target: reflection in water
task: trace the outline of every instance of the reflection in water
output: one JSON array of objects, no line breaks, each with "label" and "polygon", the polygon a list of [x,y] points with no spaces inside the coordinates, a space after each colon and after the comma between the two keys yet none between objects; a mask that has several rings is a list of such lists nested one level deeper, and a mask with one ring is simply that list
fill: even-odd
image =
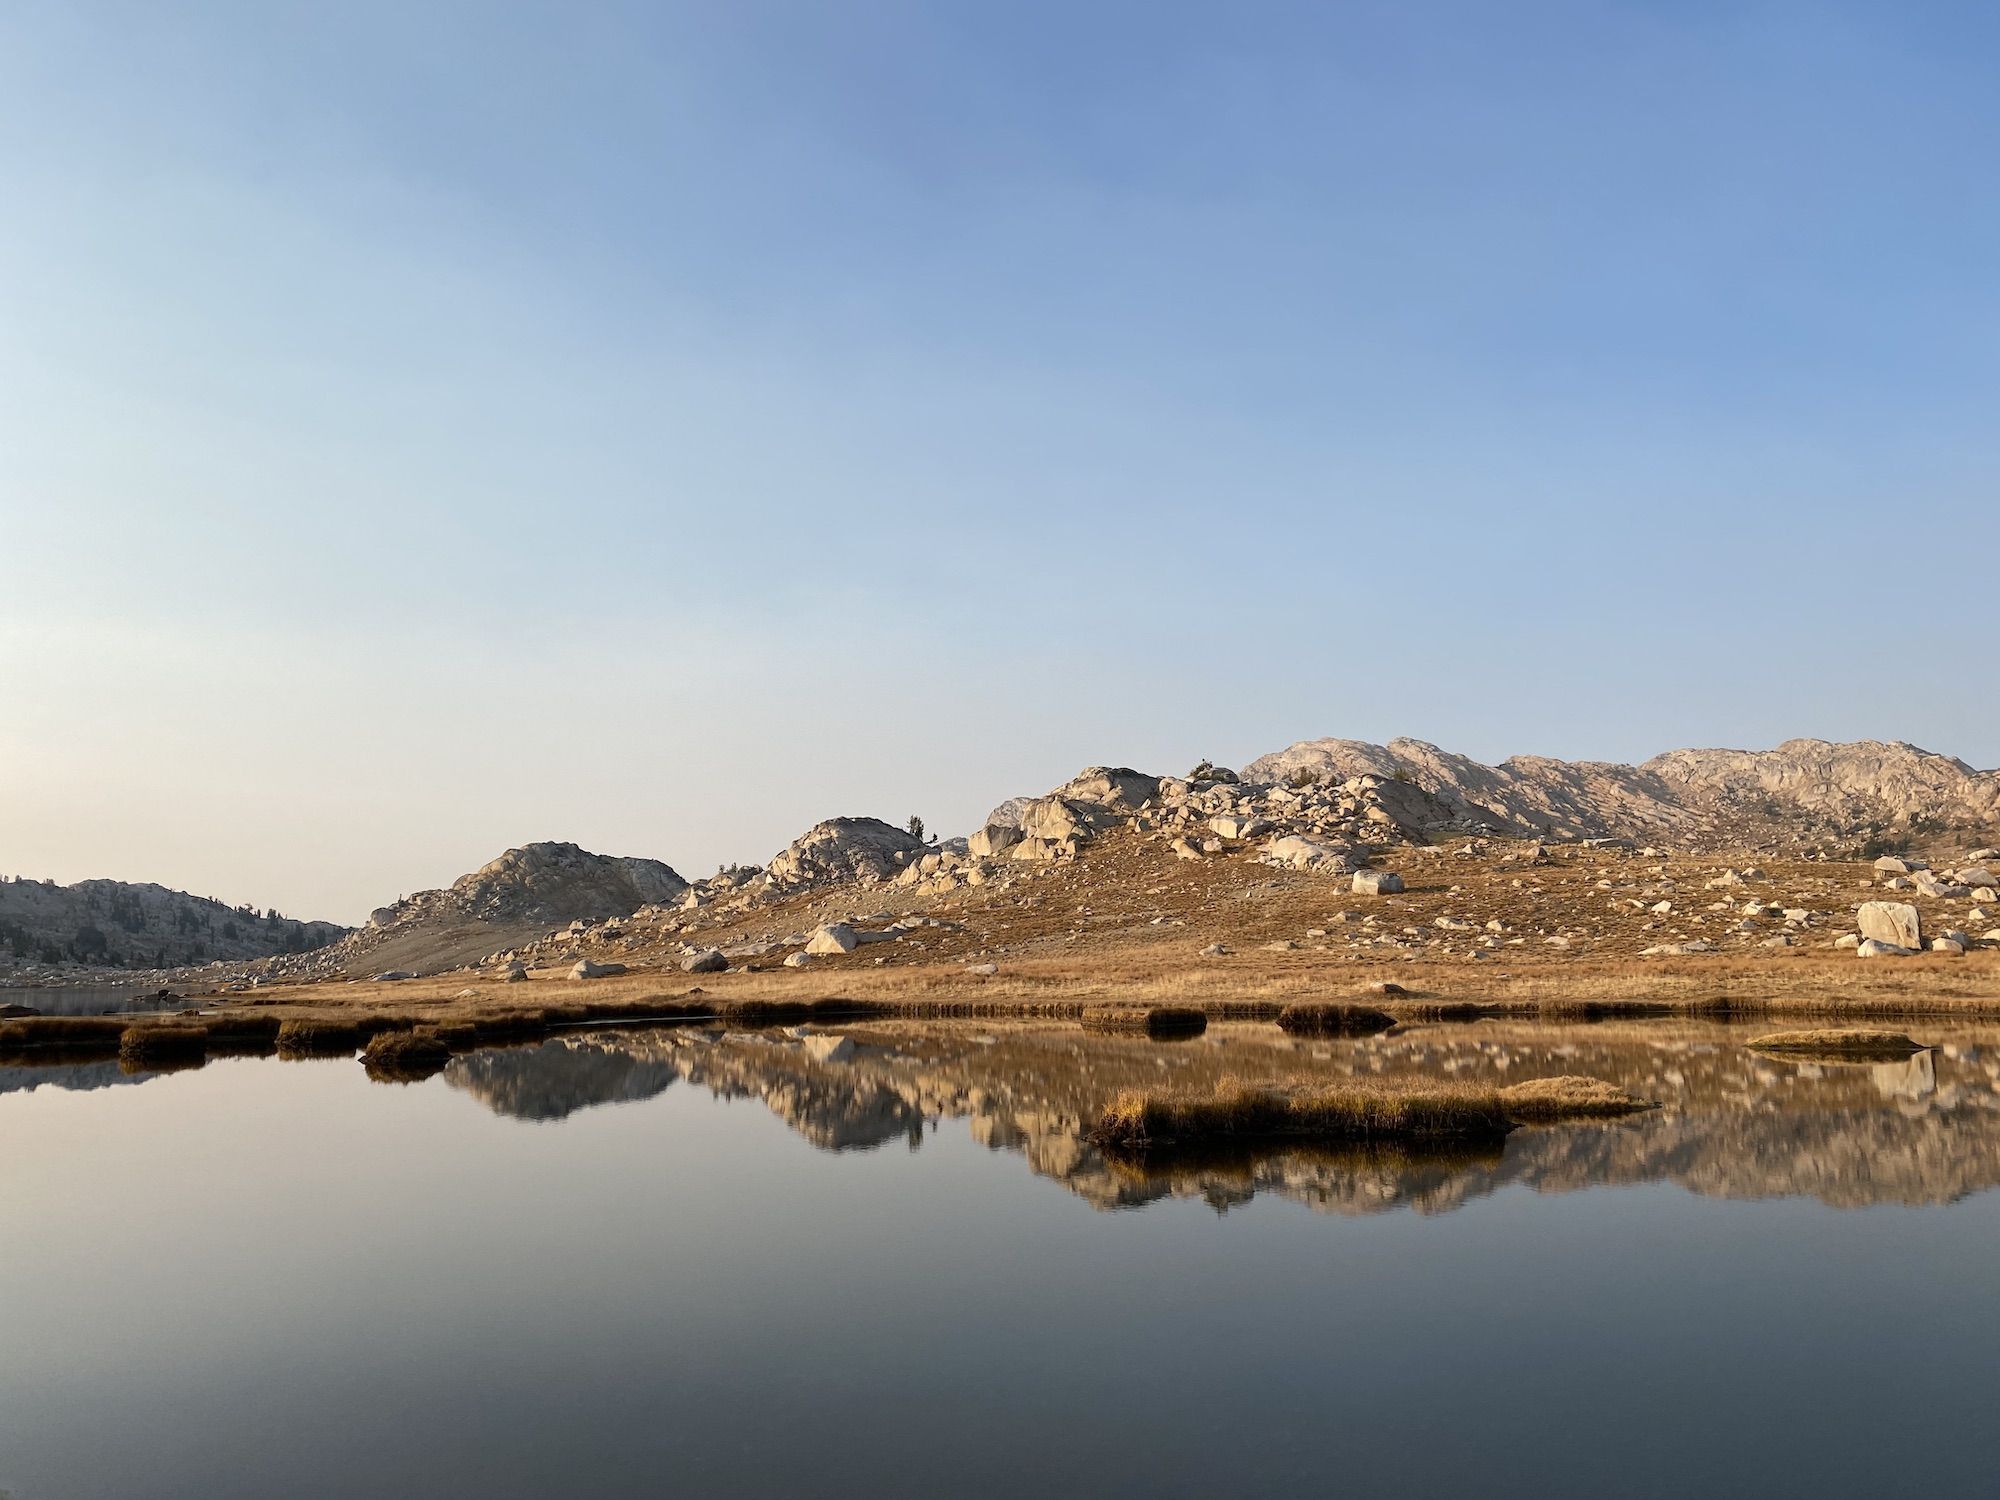
[{"label": "reflection in water", "polygon": [[559,1039],[532,1048],[489,1050],[453,1059],[444,1070],[448,1083],[467,1092],[497,1114],[530,1121],[555,1121],[589,1106],[640,1100],[659,1095],[681,1076],[671,1060],[651,1057],[642,1049],[610,1046],[595,1037],[588,1040]]},{"label": "reflection in water", "polygon": [[[1447,1211],[1513,1182],[1555,1193],[1601,1184],[1665,1181],[1717,1198],[1809,1196],[1834,1206],[1943,1203],[2000,1184],[2000,1081],[2000,1049],[1961,1027],[1947,1046],[1892,1064],[1789,1063],[1744,1050],[1742,1028],[1661,1022],[1565,1029],[1491,1023],[1426,1027],[1360,1042],[1298,1042],[1259,1026],[1218,1027],[1201,1043],[1171,1047],[1036,1024],[972,1035],[962,1027],[877,1024],[845,1029],[858,1045],[843,1061],[821,1062],[792,1034],[662,1028],[565,1037],[531,1049],[487,1052],[454,1061],[445,1078],[502,1114],[552,1121],[592,1104],[649,1097],[680,1077],[721,1097],[757,1098],[817,1147],[863,1150],[901,1139],[918,1147],[927,1124],[962,1117],[982,1145],[1021,1154],[1031,1168],[1103,1208],[1133,1207],[1168,1197],[1200,1197],[1223,1209],[1269,1191],[1330,1212]],[[1558,1073],[1591,1073],[1663,1103],[1661,1111],[1624,1121],[1519,1130],[1490,1156],[1345,1153],[1291,1148],[1138,1164],[1109,1161],[1083,1138],[1088,1122],[1119,1087],[1168,1081],[1200,1087],[1229,1076],[1279,1081],[1414,1074],[1501,1083]]]},{"label": "reflection in water", "polygon": [[54,1066],[46,1065],[0,1066],[0,1095],[44,1088],[85,1091],[143,1082],[148,1075],[142,1072],[127,1072],[116,1059]]}]

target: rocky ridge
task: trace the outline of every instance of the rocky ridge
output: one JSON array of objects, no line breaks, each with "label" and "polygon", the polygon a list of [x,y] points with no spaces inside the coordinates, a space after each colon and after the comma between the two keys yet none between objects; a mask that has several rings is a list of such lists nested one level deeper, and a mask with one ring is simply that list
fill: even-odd
[{"label": "rocky ridge", "polygon": [[253,959],[321,947],[343,936],[349,929],[328,922],[302,921],[172,890],[157,884],[94,879],[66,886],[49,881],[16,879],[0,882],[0,962],[11,975],[30,975],[40,968],[66,963],[118,969],[159,970],[224,961]]},{"label": "rocky ridge", "polygon": [[[1355,894],[1394,895],[1402,877],[1373,867],[1454,841],[1518,840],[1524,847],[1494,857],[1541,863],[1541,844],[1669,846],[1679,855],[1721,848],[1821,855],[1936,841],[1952,830],[2000,828],[2000,775],[1904,744],[1792,741],[1771,751],[1675,751],[1638,766],[1517,757],[1492,767],[1409,738],[1382,745],[1328,738],[1301,742],[1234,771],[1204,763],[1182,778],[1093,765],[1047,793],[1003,801],[968,838],[928,841],[873,817],[839,817],[817,824],[762,866],[735,866],[690,883],[656,862],[608,860],[565,845],[531,845],[454,884],[376,913],[368,929],[319,962],[274,964],[273,977],[390,967],[429,971],[458,964],[616,962],[664,948],[691,969],[783,957],[795,967],[919,931],[922,911],[983,887],[1010,887],[1035,870],[1073,865],[1112,834],[1129,835],[1181,861],[1245,860],[1281,871],[1356,880]],[[1654,951],[1701,951],[1712,939],[1668,921]],[[1675,905],[1672,879],[1628,882],[1656,904]],[[877,890],[899,911],[864,909]],[[1745,912],[1737,942],[1763,917]],[[826,937],[826,927],[847,929],[847,941]],[[1761,936],[1797,940],[1791,929]]]}]

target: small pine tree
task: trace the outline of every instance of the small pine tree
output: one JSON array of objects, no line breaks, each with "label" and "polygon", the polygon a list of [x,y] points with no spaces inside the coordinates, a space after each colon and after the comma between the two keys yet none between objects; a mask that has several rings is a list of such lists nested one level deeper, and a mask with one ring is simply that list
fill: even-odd
[{"label": "small pine tree", "polygon": [[925,835],[925,826],[921,816],[911,815],[906,825],[907,832],[920,843],[924,841]]}]

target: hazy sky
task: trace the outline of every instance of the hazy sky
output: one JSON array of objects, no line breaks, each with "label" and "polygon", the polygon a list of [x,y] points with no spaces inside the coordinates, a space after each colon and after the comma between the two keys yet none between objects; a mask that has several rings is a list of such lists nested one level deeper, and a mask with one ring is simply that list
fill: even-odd
[{"label": "hazy sky", "polygon": [[0,871],[143,879],[347,921],[536,837],[667,859],[690,874],[770,855],[818,817],[861,812],[962,832],[1003,795],[1044,789],[1090,761],[1178,771],[1204,755],[1236,763],[1304,736],[1418,736],[1488,759],[1519,751],[1624,760],[1687,744],[1768,745],[1792,736],[1907,738],[1989,767],[2000,759],[1993,620],[2000,469],[2000,10],[1977,4],[1122,3],[180,4],[15,0],[0,6]]}]

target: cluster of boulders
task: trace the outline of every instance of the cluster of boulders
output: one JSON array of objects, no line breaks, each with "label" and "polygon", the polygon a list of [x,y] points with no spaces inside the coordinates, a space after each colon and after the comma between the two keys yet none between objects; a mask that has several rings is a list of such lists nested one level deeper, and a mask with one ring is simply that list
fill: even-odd
[{"label": "cluster of boulders", "polygon": [[[1875,874],[1884,889],[1937,901],[1967,901],[1967,927],[2000,920],[2000,849],[1973,850],[1959,866],[1934,872],[1926,861],[1908,856],[1884,856],[1874,863]],[[1838,940],[1864,957],[1908,956],[1925,950],[1960,955],[1981,940],[1965,929],[1947,927],[1925,941],[1923,915],[1913,900],[1879,900],[1862,903],[1857,910],[1858,931]],[[1984,932],[1983,941],[2000,942],[2000,925]]]}]

